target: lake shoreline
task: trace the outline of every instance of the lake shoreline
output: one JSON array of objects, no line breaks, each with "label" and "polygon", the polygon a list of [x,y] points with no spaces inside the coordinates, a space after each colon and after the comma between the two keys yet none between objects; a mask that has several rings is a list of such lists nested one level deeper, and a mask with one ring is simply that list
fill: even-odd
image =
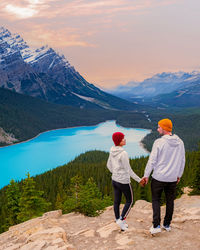
[{"label": "lake shoreline", "polygon": [[[0,146],[0,150],[2,148],[4,148],[12,146],[17,145],[28,142],[38,137],[43,134],[48,132],[60,130],[65,129],[69,129],[85,127],[90,127],[97,126],[103,123],[108,122],[115,121],[116,126],[117,125],[120,125],[121,127],[126,128],[121,125],[116,123],[116,120],[108,120],[92,125],[88,125],[76,126],[60,128],[48,130],[45,131],[40,133],[37,135],[29,139],[22,141],[7,145],[3,146]],[[142,148],[148,153],[150,152],[145,148],[145,144],[141,142],[145,138],[143,137],[139,143]],[[141,129],[150,130],[150,134],[152,130],[144,128],[138,128],[132,127],[134,128],[130,127],[133,129]]]},{"label": "lake shoreline", "polygon": [[33,138],[23,142],[15,143],[16,147],[1,147],[0,152],[0,156],[2,160],[2,168],[1,166],[2,175],[0,175],[0,182],[2,187],[3,187],[9,184],[10,179],[14,179],[17,181],[25,178],[25,175],[28,171],[32,177],[68,163],[73,160],[81,154],[89,151],[98,150],[108,152],[113,145],[112,138],[112,134],[117,131],[120,131],[125,134],[128,142],[127,146],[125,149],[131,159],[148,156],[149,154],[141,142],[145,136],[151,132],[151,130],[134,128],[126,128],[116,124],[116,120],[108,120],[105,122],[99,123],[95,125],[85,126],[80,126],[56,129],[43,132]]},{"label": "lake shoreline", "polygon": [[68,127],[53,129],[47,130],[38,134],[35,136],[29,139],[22,141],[7,145],[3,146],[0,146],[0,148],[3,148],[11,146],[18,145],[23,143],[28,142],[38,137],[43,134],[48,132],[60,130],[65,129],[81,128],[82,127],[90,127],[100,125],[102,123],[110,121],[114,121],[112,120],[108,120],[101,122],[97,124],[91,125],[76,126]]}]

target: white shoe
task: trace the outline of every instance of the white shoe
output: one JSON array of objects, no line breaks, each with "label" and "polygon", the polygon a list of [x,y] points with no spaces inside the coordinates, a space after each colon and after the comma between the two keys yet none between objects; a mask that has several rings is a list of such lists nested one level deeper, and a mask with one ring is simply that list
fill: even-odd
[{"label": "white shoe", "polygon": [[150,233],[153,234],[160,233],[161,231],[160,225],[159,225],[155,228],[152,226],[150,229]]},{"label": "white shoe", "polygon": [[124,231],[128,230],[128,229],[123,220],[119,219],[116,220],[117,225],[119,225],[122,231]]},{"label": "white shoe", "polygon": [[169,225],[165,225],[165,227],[163,224],[162,228],[166,230],[168,232],[172,231],[171,230],[171,227]]},{"label": "white shoe", "polygon": [[124,219],[123,221],[124,225],[128,228],[128,225]]}]

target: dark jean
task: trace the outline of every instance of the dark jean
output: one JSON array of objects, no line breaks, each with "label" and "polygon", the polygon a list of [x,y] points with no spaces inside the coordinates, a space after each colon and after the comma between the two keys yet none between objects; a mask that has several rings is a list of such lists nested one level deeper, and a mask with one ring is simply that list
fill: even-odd
[{"label": "dark jean", "polygon": [[124,184],[117,182],[113,180],[112,179],[112,183],[114,191],[114,208],[115,218],[118,219],[120,218],[120,205],[122,196],[122,192],[123,193],[126,199],[126,202],[124,206],[122,211],[121,218],[122,220],[126,218],[131,209],[131,208],[133,201],[133,195],[132,191],[131,184]]},{"label": "dark jean", "polygon": [[153,218],[153,222],[154,228],[160,225],[161,218],[160,217],[160,203],[162,192],[164,191],[166,199],[166,213],[164,219],[164,225],[170,225],[172,219],[174,207],[174,202],[176,187],[176,183],[178,182],[162,182],[152,178],[151,185],[152,198]]}]

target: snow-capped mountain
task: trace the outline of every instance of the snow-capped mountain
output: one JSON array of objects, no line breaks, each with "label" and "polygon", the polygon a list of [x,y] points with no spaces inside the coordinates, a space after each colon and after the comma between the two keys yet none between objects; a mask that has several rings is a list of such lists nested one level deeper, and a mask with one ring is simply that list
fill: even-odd
[{"label": "snow-capped mountain", "polygon": [[190,85],[192,83],[198,81],[200,81],[200,72],[196,71],[194,71],[190,73],[183,72],[178,72],[174,73],[168,72],[170,73],[162,72],[164,73],[154,75],[152,78],[145,79],[143,82],[129,82],[128,84],[121,86],[117,87],[116,89],[110,90],[108,92],[115,95],[119,96],[119,95],[124,98],[129,100],[133,100],[136,98],[147,98],[157,96],[157,95],[170,93],[174,91]]},{"label": "snow-capped mountain", "polygon": [[153,104],[153,106],[160,108],[165,109],[169,107],[200,107],[200,78],[199,80],[192,82],[184,87],[172,92],[171,93],[158,95],[152,98],[150,98],[147,100],[146,101],[146,105],[147,103],[147,102]]},{"label": "snow-capped mountain", "polygon": [[44,100],[62,104],[78,106],[82,108],[93,108],[120,109],[135,109],[135,106],[127,101],[111,95],[100,90],[100,89],[89,83],[83,78],[67,60],[64,56],[59,54],[51,48],[44,46],[38,49],[32,49],[27,44],[18,34],[11,34],[6,28],[0,27],[0,86],[21,93],[44,99]]}]

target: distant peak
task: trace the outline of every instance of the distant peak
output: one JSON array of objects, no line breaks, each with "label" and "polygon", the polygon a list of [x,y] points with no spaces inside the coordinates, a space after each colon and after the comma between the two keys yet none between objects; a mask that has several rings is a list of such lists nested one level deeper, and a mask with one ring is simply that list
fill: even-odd
[{"label": "distant peak", "polygon": [[1,35],[5,36],[6,35],[11,36],[11,34],[9,30],[4,28],[5,27],[0,27],[0,35],[3,36]]},{"label": "distant peak", "polygon": [[43,46],[35,50],[35,52],[39,52],[38,53],[42,51],[45,52],[43,51],[53,50],[47,46],[49,45],[44,45],[46,46]]},{"label": "distant peak", "polygon": [[0,28],[0,32],[7,31],[9,30],[5,29],[2,25]]},{"label": "distant peak", "polygon": [[53,66],[55,62],[58,63],[58,61],[62,64],[67,68],[71,68],[73,71],[73,68],[69,63],[65,57],[64,55],[60,55],[52,48],[47,45],[45,45],[41,47],[36,49],[30,48],[20,35],[16,33],[12,33],[7,29],[2,26],[0,28],[0,40],[7,44],[7,50],[4,52],[8,53],[11,51],[16,51],[20,52],[21,55],[25,62],[31,64],[37,63],[37,61],[47,56],[51,56],[52,60],[51,67]]}]

